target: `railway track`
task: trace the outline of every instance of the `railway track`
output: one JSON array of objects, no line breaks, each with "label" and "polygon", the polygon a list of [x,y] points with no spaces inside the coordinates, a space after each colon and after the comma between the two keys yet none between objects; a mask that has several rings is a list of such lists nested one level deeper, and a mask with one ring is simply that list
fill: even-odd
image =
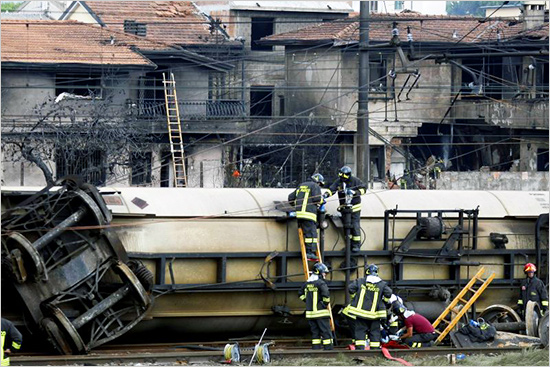
[{"label": "railway track", "polygon": [[[219,343],[220,348],[204,345],[172,344],[136,347],[122,349],[108,348],[94,351],[86,355],[69,355],[57,356],[35,355],[12,356],[12,365],[32,366],[57,365],[130,365],[134,363],[165,364],[197,364],[201,363],[220,364],[225,362],[223,354],[223,345]],[[272,345],[269,351],[271,360],[306,357],[331,359],[343,354],[347,356],[357,358],[379,357],[383,355],[380,350],[360,351],[351,351],[342,347],[329,351],[298,348],[292,348],[288,346]],[[485,348],[468,348],[432,347],[420,349],[397,349],[391,350],[391,356],[405,359],[414,357],[441,356],[462,353],[468,355],[474,355],[501,354],[522,351],[521,347]],[[253,347],[246,347],[244,343],[241,347],[241,361],[249,362],[253,354]],[[193,346],[205,348],[219,349],[221,350],[192,350]]]}]

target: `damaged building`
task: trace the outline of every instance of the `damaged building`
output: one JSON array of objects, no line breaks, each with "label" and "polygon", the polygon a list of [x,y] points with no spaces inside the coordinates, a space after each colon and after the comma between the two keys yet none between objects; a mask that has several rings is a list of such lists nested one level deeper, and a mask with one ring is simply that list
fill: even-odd
[{"label": "damaged building", "polygon": [[[500,176],[493,173],[504,171],[522,172],[507,176],[509,182],[490,188],[519,189],[517,181],[530,181],[529,189],[544,189],[548,183],[548,159],[548,25],[544,10],[526,8],[523,13],[529,22],[501,18],[482,22],[473,17],[427,16],[412,12],[387,15],[373,13],[370,19],[370,50],[369,118],[371,130],[371,162],[374,180],[399,178],[407,170],[428,176],[427,168],[437,159],[444,160],[447,171],[439,176],[439,188],[483,189],[488,187],[480,175],[486,175],[487,181],[496,181]],[[325,121],[339,130],[340,154],[342,162],[353,166],[355,161],[357,101],[359,18],[354,18],[315,25],[298,31],[263,38],[260,43],[285,46],[286,53],[288,114],[298,114],[305,110],[310,114],[332,116]],[[474,172],[477,184],[450,186],[465,172],[468,181],[472,181]],[[314,51],[302,49],[316,47]]]}]

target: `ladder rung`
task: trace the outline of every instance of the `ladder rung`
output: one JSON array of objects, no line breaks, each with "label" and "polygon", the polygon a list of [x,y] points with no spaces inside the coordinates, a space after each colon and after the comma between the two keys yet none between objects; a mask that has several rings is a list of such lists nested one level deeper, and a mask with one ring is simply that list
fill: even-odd
[{"label": "ladder rung", "polygon": [[469,302],[463,299],[464,298],[459,298],[459,301],[465,303],[465,304]]},{"label": "ladder rung", "polygon": [[474,289],[475,288],[467,287],[467,290],[471,291],[471,292],[475,293],[478,291]]},{"label": "ladder rung", "polygon": [[446,322],[444,323],[450,324],[450,322],[449,321],[445,319],[441,319],[441,322]]}]

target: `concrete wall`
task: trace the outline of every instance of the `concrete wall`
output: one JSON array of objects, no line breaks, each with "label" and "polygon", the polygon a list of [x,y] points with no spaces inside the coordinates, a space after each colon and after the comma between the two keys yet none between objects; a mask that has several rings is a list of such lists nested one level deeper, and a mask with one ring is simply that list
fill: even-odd
[{"label": "concrete wall", "polygon": [[510,190],[533,191],[549,191],[549,172],[442,172],[440,178],[436,183],[437,190]]},{"label": "concrete wall", "polygon": [[212,145],[197,145],[187,152],[187,164],[188,187],[218,188],[223,187],[224,181],[224,168],[222,164],[223,152],[223,147],[216,145],[220,142],[216,140],[211,141]]},{"label": "concrete wall", "polygon": [[[308,108],[314,108],[313,115],[330,116],[326,121],[326,125],[339,126],[344,130],[356,131],[357,97],[356,89],[358,85],[358,55],[355,51],[344,52],[334,48],[321,48],[307,52],[290,49],[286,53],[287,83],[291,90],[287,93],[288,107],[287,114],[293,114]],[[408,88],[406,87],[397,105],[397,116],[395,115],[393,98],[387,101],[387,112],[383,94],[370,94],[369,119],[371,127],[386,138],[415,136],[422,122],[438,122],[444,114],[450,103],[451,69],[449,65],[435,65],[430,60],[416,64],[422,75],[406,101],[405,95]],[[398,74],[394,83],[397,94],[407,78],[408,74]],[[391,78],[386,78],[387,92],[385,96],[389,98],[393,96],[391,90]],[[386,63],[386,72],[390,70],[392,63],[391,57]],[[291,88],[306,88],[299,92],[294,92]],[[372,54],[370,60],[377,60],[377,54]],[[401,63],[397,61],[398,69]],[[408,85],[413,83],[410,79]]]}]

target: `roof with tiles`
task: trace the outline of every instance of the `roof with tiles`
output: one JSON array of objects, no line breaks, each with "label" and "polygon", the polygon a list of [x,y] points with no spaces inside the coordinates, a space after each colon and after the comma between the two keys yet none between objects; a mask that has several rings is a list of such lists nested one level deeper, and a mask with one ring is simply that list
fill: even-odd
[{"label": "roof with tiles", "polygon": [[219,34],[211,34],[209,30],[209,20],[189,1],[87,1],[83,2],[107,27],[124,31],[124,20],[133,20],[137,22],[146,24],[146,37],[152,40],[181,45],[197,45],[214,44],[227,41]]},{"label": "roof with tiles", "polygon": [[143,50],[160,50],[173,49],[170,45],[154,42],[134,36],[92,25],[71,21],[23,20],[2,20],[1,25],[1,62],[41,63],[46,64],[101,64],[131,66],[156,66],[149,59],[132,50],[133,46]]},{"label": "roof with tiles", "polygon": [[[496,41],[498,32],[501,39],[513,38],[529,32],[523,32],[522,25],[509,26],[508,20],[497,19],[479,23],[480,18],[457,16],[423,15],[413,12],[404,12],[396,14],[372,14],[369,31],[369,38],[371,42],[389,42],[392,37],[393,22],[396,21],[401,38],[406,40],[407,28],[411,31],[414,41],[421,42],[455,43],[462,39],[462,43],[471,43]],[[262,41],[275,44],[310,43],[333,42],[344,43],[349,42],[353,43],[359,41],[359,17],[354,17],[322,23],[306,28],[291,32],[265,37]],[[545,31],[548,35],[548,23],[538,32],[542,36]]]}]

